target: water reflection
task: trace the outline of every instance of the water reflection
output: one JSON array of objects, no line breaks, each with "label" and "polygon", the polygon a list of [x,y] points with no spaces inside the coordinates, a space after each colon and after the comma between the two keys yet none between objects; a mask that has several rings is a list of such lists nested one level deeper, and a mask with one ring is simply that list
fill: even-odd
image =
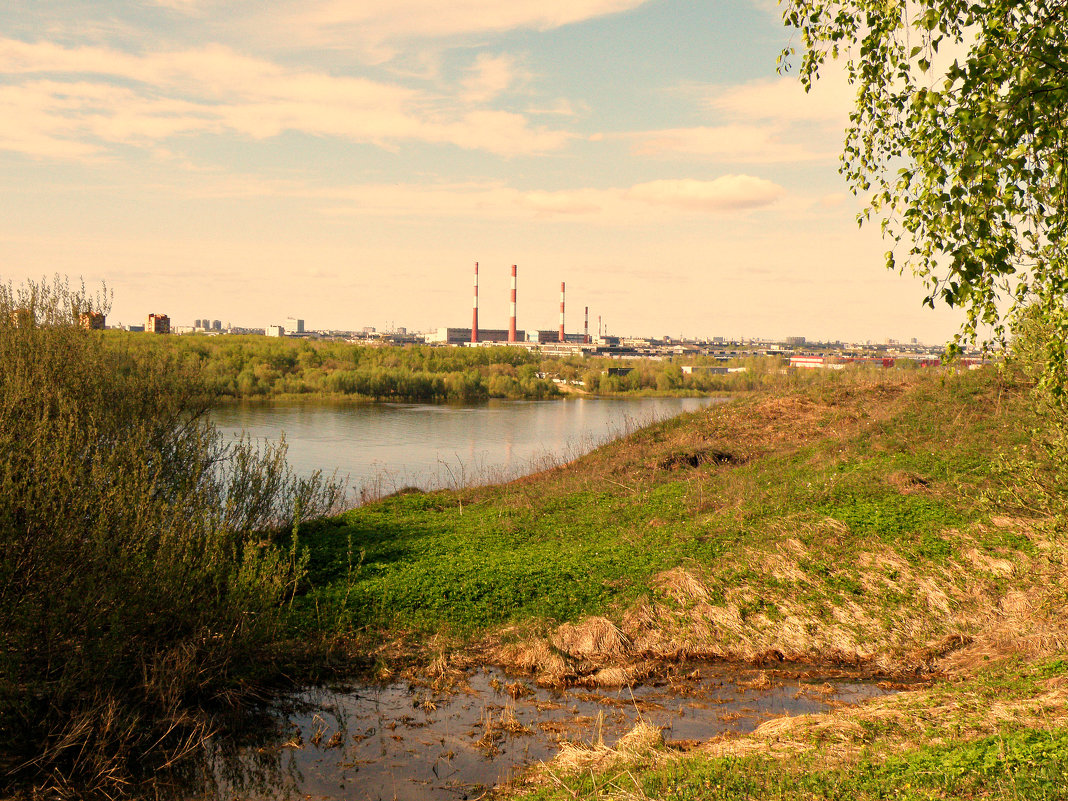
[{"label": "water reflection", "polygon": [[277,441],[283,432],[289,447],[289,463],[298,473],[307,474],[317,469],[349,476],[350,484],[373,496],[391,493],[408,486],[431,489],[512,479],[560,460],[570,460],[603,443],[653,421],[701,408],[724,399],[700,398],[653,398],[629,400],[582,398],[563,401],[494,401],[476,406],[413,404],[366,404],[315,402],[228,405],[213,413],[215,423],[230,437],[244,432],[255,439]]}]

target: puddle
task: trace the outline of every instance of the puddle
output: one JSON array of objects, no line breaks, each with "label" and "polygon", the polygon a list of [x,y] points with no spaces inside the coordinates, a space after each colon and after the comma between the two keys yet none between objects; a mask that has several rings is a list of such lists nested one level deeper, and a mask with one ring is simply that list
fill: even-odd
[{"label": "puddle", "polygon": [[551,759],[562,740],[613,743],[640,719],[661,728],[669,745],[704,740],[723,732],[746,733],[771,717],[825,711],[834,706],[853,704],[890,692],[869,681],[843,674],[813,678],[803,670],[747,670],[725,665],[681,665],[656,683],[617,690],[572,688],[565,691],[546,690],[492,668],[469,674],[466,686],[444,694],[403,683],[309,690],[294,697],[290,710],[275,716],[271,730],[257,742],[217,741],[208,759],[209,775],[205,792],[186,798],[271,800],[308,799],[359,801],[415,801],[473,799],[533,762]]}]

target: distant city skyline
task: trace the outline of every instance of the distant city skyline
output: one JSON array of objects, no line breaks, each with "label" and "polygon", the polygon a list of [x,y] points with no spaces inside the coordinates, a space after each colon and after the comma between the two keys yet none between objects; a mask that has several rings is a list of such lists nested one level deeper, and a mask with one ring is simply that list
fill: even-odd
[{"label": "distant city skyline", "polygon": [[228,0],[112,0],[17,0],[0,10],[0,170],[5,212],[0,218],[0,279],[17,282],[58,272],[115,290],[111,320],[137,324],[151,310],[165,311],[179,325],[190,324],[214,304],[235,324],[265,326],[299,311],[313,328],[355,329],[395,322],[413,331],[468,324],[471,271],[480,262],[480,324],[507,328],[509,266],[519,265],[519,326],[555,329],[558,285],[566,281],[571,304],[603,319],[614,334],[679,337],[804,335],[813,339],[946,341],[960,324],[956,311],[923,309],[920,281],[886,272],[878,226],[857,228],[858,205],[836,170],[851,92],[833,69],[807,97],[793,76],[775,74],[775,57],[791,40],[771,0],[731,0],[701,5],[678,0],[543,0],[528,2],[402,0],[396,4]]}]

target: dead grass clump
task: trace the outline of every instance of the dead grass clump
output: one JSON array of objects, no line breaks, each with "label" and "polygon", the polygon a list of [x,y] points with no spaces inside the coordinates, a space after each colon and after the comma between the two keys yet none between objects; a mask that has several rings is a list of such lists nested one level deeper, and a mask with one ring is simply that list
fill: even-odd
[{"label": "dead grass clump", "polygon": [[976,569],[1002,577],[1010,577],[1017,572],[1017,567],[1013,562],[1007,559],[998,559],[981,553],[978,549],[974,547],[964,552],[965,557]]},{"label": "dead grass clump", "polygon": [[650,757],[663,748],[664,740],[660,729],[644,721],[639,721],[630,731],[622,736],[612,748],[599,742],[595,744],[564,743],[559,752],[550,764],[550,771],[555,770],[567,774],[584,773],[590,771],[597,772]]},{"label": "dead grass clump", "polygon": [[629,641],[625,634],[606,617],[590,617],[577,624],[564,624],[558,627],[552,639],[553,646],[570,657],[598,663],[609,661],[617,661],[628,653]]},{"label": "dead grass clump", "polygon": [[593,686],[615,688],[629,686],[642,677],[638,671],[632,668],[618,666],[601,668],[589,677],[588,682]]},{"label": "dead grass clump", "polygon": [[677,567],[654,576],[653,584],[680,605],[708,601],[709,593],[705,585],[691,572],[681,567]]},{"label": "dead grass clump", "polygon": [[765,671],[760,671],[757,675],[750,679],[744,680],[740,680],[736,682],[737,686],[745,689],[760,690],[766,690],[771,689],[772,683],[769,677]]},{"label": "dead grass clump", "polygon": [[512,668],[535,675],[535,681],[539,686],[556,687],[565,685],[572,672],[563,656],[553,650],[549,644],[539,638],[533,638],[524,642],[508,644],[497,649],[492,656],[493,661],[507,668]]},{"label": "dead grass clump", "polygon": [[660,470],[675,470],[689,468],[696,468],[705,464],[734,465],[746,463],[747,459],[743,456],[738,456],[728,451],[710,448],[695,450],[685,450],[673,451],[666,457],[658,461],[655,466]]},{"label": "dead grass clump", "polygon": [[888,484],[904,494],[913,494],[927,491],[930,483],[920,475],[906,471],[897,471],[888,475],[886,479]]},{"label": "dead grass clump", "polygon": [[501,730],[513,736],[520,735],[526,735],[531,733],[531,729],[522,724],[516,715],[515,708],[509,705],[501,713],[499,724]]}]

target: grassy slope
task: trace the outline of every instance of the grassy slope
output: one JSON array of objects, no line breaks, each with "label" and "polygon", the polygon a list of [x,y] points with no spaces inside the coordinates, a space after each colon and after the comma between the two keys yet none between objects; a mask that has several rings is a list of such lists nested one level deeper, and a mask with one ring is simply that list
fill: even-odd
[{"label": "grassy slope", "polygon": [[1029,420],[1023,398],[987,375],[928,376],[898,373],[830,376],[647,428],[568,465],[504,486],[393,497],[318,525],[303,535],[313,552],[311,586],[295,605],[297,624],[312,631],[348,633],[364,649],[398,638],[420,643],[427,656],[466,643],[488,658],[532,671],[545,683],[573,680],[610,683],[641,676],[658,659],[685,656],[862,663],[889,674],[935,670],[949,680],[856,710],[766,725],[751,737],[716,745],[684,758],[659,749],[628,760],[626,770],[591,754],[596,764],[537,792],[546,797],[601,797],[612,788],[641,797],[809,797],[876,797],[889,787],[905,797],[953,797],[974,792],[1008,796],[1030,781],[1027,798],[1056,785],[1049,770],[1062,770],[1068,747],[1064,726],[1068,681],[1064,668],[1062,531],[1052,523],[1023,519],[1012,503],[1014,478],[994,455],[1027,446]]}]

